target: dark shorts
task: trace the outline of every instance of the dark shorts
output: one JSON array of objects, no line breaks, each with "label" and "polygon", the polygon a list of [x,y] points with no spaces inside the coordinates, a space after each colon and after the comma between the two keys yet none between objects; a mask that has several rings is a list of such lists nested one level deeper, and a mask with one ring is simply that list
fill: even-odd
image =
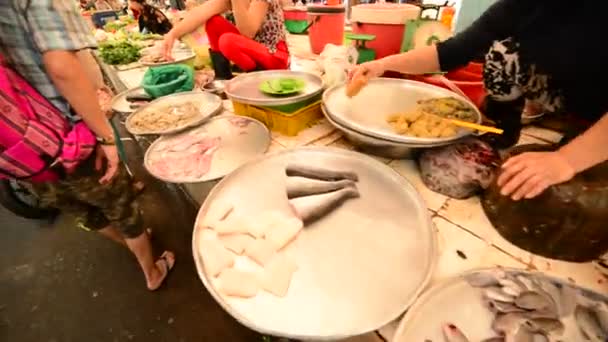
[{"label": "dark shorts", "polygon": [[142,222],[138,204],[136,200],[136,193],[132,179],[122,164],[117,175],[110,184],[100,184],[99,180],[104,173],[95,170],[94,163],[95,159],[93,155],[72,173],[63,177],[58,182],[33,184],[34,190],[39,197],[43,205],[57,208],[64,212],[75,215],[89,230],[98,230],[111,225],[116,228],[127,238],[135,238],[143,232]]}]

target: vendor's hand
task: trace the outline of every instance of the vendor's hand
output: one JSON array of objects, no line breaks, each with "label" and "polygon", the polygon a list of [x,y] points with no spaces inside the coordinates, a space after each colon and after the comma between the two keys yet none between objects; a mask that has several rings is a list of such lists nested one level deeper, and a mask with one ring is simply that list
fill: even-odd
[{"label": "vendor's hand", "polygon": [[117,175],[120,161],[116,145],[99,145],[97,149],[96,154],[95,167],[97,171],[101,171],[105,159],[106,169],[105,174],[100,178],[99,182],[102,184],[108,183]]},{"label": "vendor's hand", "polygon": [[162,48],[163,56],[167,61],[172,61],[173,59],[172,52],[174,44],[176,39],[172,32],[168,32],[164,37]]},{"label": "vendor's hand", "polygon": [[385,73],[385,68],[383,62],[380,60],[375,60],[377,61],[367,62],[356,66],[356,67],[349,71],[348,79],[349,81],[360,77],[364,77],[368,79],[378,77]]},{"label": "vendor's hand", "polygon": [[507,160],[502,166],[503,170],[502,174],[498,178],[498,186],[501,187],[501,194],[505,196],[509,196],[516,201],[523,198],[528,199],[534,198],[540,194],[550,186],[568,181],[574,177],[575,171],[566,158],[559,152],[531,152],[518,155]]}]

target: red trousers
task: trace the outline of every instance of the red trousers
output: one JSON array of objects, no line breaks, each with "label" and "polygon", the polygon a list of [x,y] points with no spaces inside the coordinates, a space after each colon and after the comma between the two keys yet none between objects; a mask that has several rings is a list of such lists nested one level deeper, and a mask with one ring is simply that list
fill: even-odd
[{"label": "red trousers", "polygon": [[277,44],[277,51],[273,54],[264,45],[242,35],[235,26],[223,17],[216,15],[207,21],[205,28],[211,50],[222,53],[226,58],[235,64],[244,71],[250,71],[260,67],[265,70],[278,69],[287,69],[289,65],[289,54],[286,42],[282,41]]}]

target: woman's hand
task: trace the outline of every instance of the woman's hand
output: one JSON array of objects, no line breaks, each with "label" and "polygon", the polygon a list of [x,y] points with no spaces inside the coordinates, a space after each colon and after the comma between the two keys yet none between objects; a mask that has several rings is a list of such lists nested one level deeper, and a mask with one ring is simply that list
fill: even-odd
[{"label": "woman's hand", "polygon": [[374,61],[368,62],[358,65],[354,68],[349,71],[348,80],[357,79],[363,77],[369,79],[373,78],[378,77],[384,74],[386,70],[384,64],[381,60],[376,60]]},{"label": "woman's hand", "polygon": [[99,181],[101,184],[105,184],[111,182],[113,178],[117,175],[120,162],[117,147],[116,145],[99,145],[96,154],[95,167],[97,171],[101,171],[105,160],[106,169],[104,174]]},{"label": "woman's hand", "polygon": [[171,31],[164,36],[164,38],[162,46],[163,57],[168,61],[172,61],[173,59],[172,53],[173,47],[175,43],[176,38],[173,32]]},{"label": "woman's hand", "polygon": [[501,189],[501,194],[505,196],[509,196],[516,201],[523,198],[528,199],[534,198],[540,194],[550,186],[568,181],[573,178],[575,174],[575,170],[564,156],[559,152],[532,152],[521,154],[511,158],[502,165],[503,171],[499,177],[497,182]]}]

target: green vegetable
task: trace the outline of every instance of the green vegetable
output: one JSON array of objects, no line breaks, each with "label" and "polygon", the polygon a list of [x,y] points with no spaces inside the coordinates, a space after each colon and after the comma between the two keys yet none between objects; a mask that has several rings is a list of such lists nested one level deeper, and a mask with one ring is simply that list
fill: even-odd
[{"label": "green vegetable", "polygon": [[128,64],[137,61],[141,57],[140,53],[141,47],[127,41],[120,41],[116,42],[110,42],[102,44],[99,46],[100,56],[104,62],[104,63],[112,65]]}]

